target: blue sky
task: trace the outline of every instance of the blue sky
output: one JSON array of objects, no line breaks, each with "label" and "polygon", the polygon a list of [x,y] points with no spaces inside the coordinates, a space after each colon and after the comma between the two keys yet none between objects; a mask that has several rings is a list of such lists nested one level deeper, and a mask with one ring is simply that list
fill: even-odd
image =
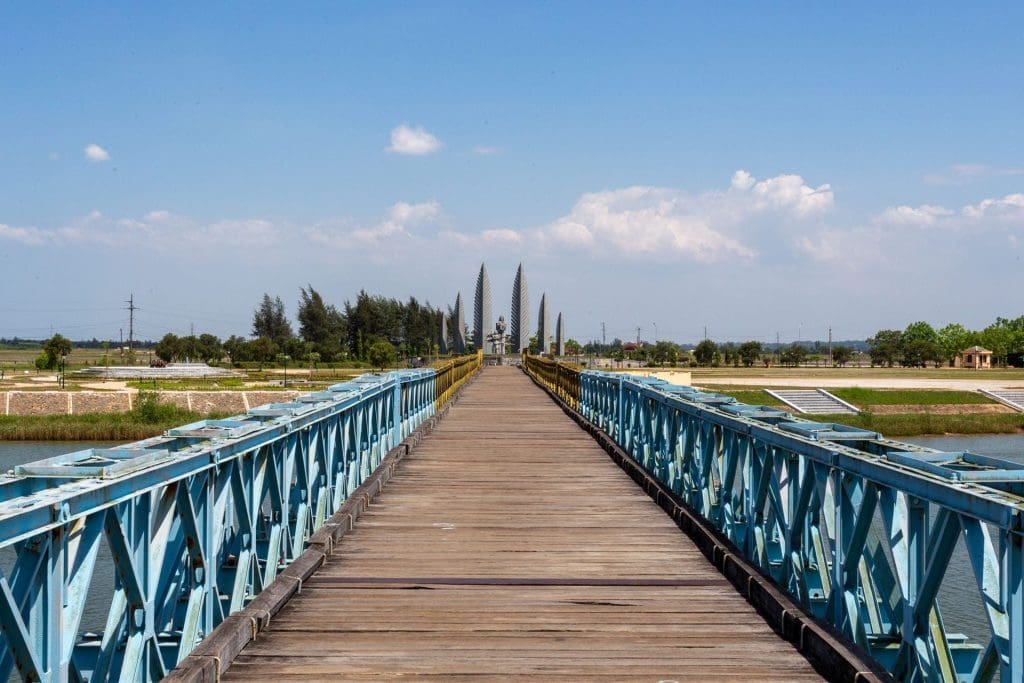
[{"label": "blue sky", "polygon": [[143,337],[194,327],[224,335],[247,332],[252,309],[264,291],[281,295],[290,308],[307,282],[338,303],[361,289],[442,304],[470,294],[480,260],[487,260],[498,312],[507,312],[516,263],[524,261],[535,305],[544,291],[576,337],[633,335],[698,339],[705,324],[716,338],[821,338],[830,324],[839,337],[857,338],[918,319],[983,326],[997,315],[1020,316],[1024,268],[1024,42],[1022,5],[765,4],[619,4],[323,3],[295,7],[268,4],[144,6],[6,4],[0,14],[0,292],[0,336],[39,336],[58,329],[72,336],[114,336],[125,323],[120,301],[135,292]]}]

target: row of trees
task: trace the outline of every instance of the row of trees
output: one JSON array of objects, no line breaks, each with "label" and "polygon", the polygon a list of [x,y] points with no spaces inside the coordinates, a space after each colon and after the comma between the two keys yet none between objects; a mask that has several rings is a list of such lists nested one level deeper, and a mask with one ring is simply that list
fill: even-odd
[{"label": "row of trees", "polygon": [[442,311],[411,297],[405,302],[360,291],[354,302],[345,301],[341,309],[325,300],[312,286],[300,289],[296,316],[298,331],[294,331],[282,298],[265,294],[254,311],[250,339],[234,335],[222,342],[212,334],[184,337],[167,334],[153,347],[157,356],[168,362],[187,358],[210,362],[229,356],[232,362],[272,362],[286,356],[297,361],[330,363],[349,360],[378,364],[383,359],[400,354],[404,357],[432,355],[438,352]]},{"label": "row of trees", "polygon": [[[763,362],[772,362],[775,358],[784,365],[796,366],[808,361],[816,350],[799,344],[775,347],[774,352],[767,351],[761,342],[751,340],[740,343],[728,342],[719,344],[711,340],[704,340],[697,344],[692,351],[687,351],[672,342],[662,340],[653,345],[642,346],[634,351],[623,352],[621,348],[608,352],[613,359],[621,360],[627,356],[634,359],[660,365],[664,364],[673,365],[679,364],[708,367],[731,366],[751,367]],[[833,365],[843,366],[851,359],[854,353],[853,349],[847,346],[837,345],[832,348]]]},{"label": "row of trees", "polygon": [[1005,365],[1011,354],[1024,352],[1024,315],[1014,319],[998,318],[994,323],[981,330],[970,330],[958,323],[951,323],[937,330],[924,320],[912,323],[904,330],[881,330],[868,340],[871,365],[889,366],[924,367],[929,363],[939,366],[945,364],[952,365],[959,353],[970,346],[979,345],[992,351],[994,364]]}]

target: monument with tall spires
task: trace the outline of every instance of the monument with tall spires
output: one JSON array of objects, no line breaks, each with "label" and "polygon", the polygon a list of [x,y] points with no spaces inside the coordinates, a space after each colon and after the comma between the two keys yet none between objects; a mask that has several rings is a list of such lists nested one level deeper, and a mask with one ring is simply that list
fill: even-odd
[{"label": "monument with tall spires", "polygon": [[551,330],[546,298],[546,293],[543,293],[541,299],[538,314],[538,323],[537,334],[538,352],[541,354],[547,354],[550,350],[550,346]]},{"label": "monument with tall spires", "polygon": [[477,279],[474,303],[473,336],[475,350],[485,349],[486,336],[490,333],[493,318],[492,307],[491,287],[485,265],[482,263]]},{"label": "monument with tall spires", "polygon": [[529,349],[529,333],[530,329],[528,308],[529,304],[528,290],[521,262],[517,269],[513,287],[511,314],[511,353],[519,353]]},{"label": "monument with tall spires", "polygon": [[565,356],[565,342],[566,340],[565,335],[563,314],[560,311],[557,318],[555,333],[556,339],[556,355],[560,357]]},{"label": "monument with tall spires", "polygon": [[447,355],[449,351],[448,338],[448,317],[446,313],[442,312],[440,318],[440,338],[438,348],[439,354],[443,355]]},{"label": "monument with tall spires", "polygon": [[453,314],[452,347],[453,352],[457,354],[463,354],[466,350],[466,344],[465,325],[463,305],[461,299],[461,293],[457,293]]}]

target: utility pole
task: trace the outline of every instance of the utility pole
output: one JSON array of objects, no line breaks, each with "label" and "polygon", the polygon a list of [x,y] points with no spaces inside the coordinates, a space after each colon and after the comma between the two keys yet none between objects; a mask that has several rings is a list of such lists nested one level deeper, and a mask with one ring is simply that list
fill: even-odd
[{"label": "utility pole", "polygon": [[606,345],[606,326],[605,322],[601,322],[602,332],[602,345]]},{"label": "utility pole", "polygon": [[636,329],[637,335],[637,344],[639,347],[640,343],[640,337],[641,327],[637,325]]},{"label": "utility pole", "polygon": [[130,294],[130,298],[126,302],[129,313],[129,325],[128,348],[129,356],[132,352],[134,319],[134,312],[139,309],[134,305],[133,294]]},{"label": "utility pole", "polygon": [[706,323],[703,327],[703,337],[705,341],[708,339],[707,330],[707,326]]},{"label": "utility pole", "polygon": [[828,332],[828,363],[829,367],[833,367],[832,342],[832,329],[829,325]]}]

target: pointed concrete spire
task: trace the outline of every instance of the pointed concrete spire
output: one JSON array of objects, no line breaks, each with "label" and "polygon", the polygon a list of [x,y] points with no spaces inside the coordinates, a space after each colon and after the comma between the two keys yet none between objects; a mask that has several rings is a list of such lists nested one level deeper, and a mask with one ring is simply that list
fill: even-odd
[{"label": "pointed concrete spire", "polygon": [[513,353],[519,353],[529,348],[529,332],[530,328],[528,307],[529,303],[528,291],[522,264],[520,262],[516,274],[513,289],[510,326],[511,324],[511,349]]},{"label": "pointed concrete spire", "polygon": [[457,293],[453,314],[453,321],[454,329],[452,330],[453,350],[456,354],[460,354],[465,353],[466,349],[465,320],[463,305],[461,299],[461,293]]},{"label": "pointed concrete spire", "polygon": [[486,267],[482,263],[477,280],[474,304],[474,327],[473,338],[475,350],[484,350],[486,337],[490,333],[493,323],[491,289]]},{"label": "pointed concrete spire", "polygon": [[442,312],[440,326],[440,335],[439,352],[441,355],[445,355],[449,352],[448,337],[448,315]]},{"label": "pointed concrete spire", "polygon": [[541,298],[538,314],[538,321],[537,336],[539,352],[543,354],[549,353],[550,349],[550,345],[551,331],[546,299],[546,292]]},{"label": "pointed concrete spire", "polygon": [[555,333],[556,337],[556,354],[560,357],[565,355],[565,343],[566,339],[564,327],[564,321],[563,314],[560,312],[558,313]]}]

